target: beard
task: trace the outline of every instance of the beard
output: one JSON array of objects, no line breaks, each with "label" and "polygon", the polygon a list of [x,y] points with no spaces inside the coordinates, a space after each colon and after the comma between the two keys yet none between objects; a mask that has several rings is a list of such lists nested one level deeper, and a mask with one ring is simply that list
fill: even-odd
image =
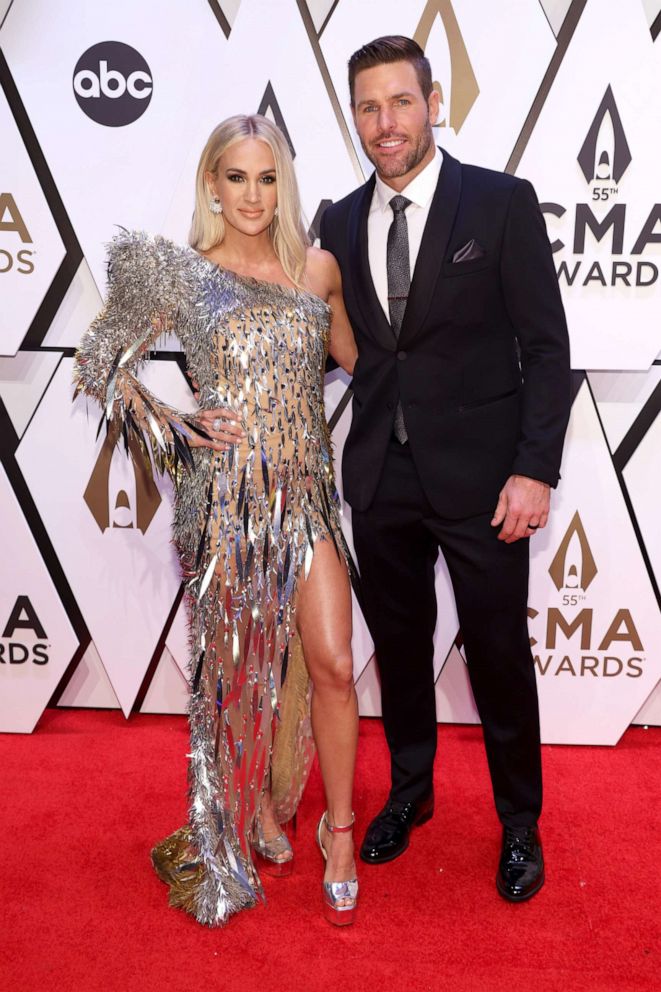
[{"label": "beard", "polygon": [[378,171],[379,175],[386,179],[398,178],[413,170],[424,158],[433,142],[433,135],[431,127],[427,126],[424,130],[420,132],[415,143],[404,146],[405,150],[402,156],[388,156],[382,159],[374,151],[374,145],[379,141],[388,140],[389,136],[396,139],[397,135],[381,135],[371,147],[367,147],[361,138],[361,143],[365,154]]}]

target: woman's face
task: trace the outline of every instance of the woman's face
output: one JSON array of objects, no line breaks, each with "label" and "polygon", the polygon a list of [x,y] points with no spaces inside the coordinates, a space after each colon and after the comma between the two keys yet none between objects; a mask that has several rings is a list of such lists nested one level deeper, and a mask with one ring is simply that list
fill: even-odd
[{"label": "woman's face", "polygon": [[277,189],[274,156],[268,144],[256,138],[247,138],[230,146],[219,159],[216,173],[206,172],[205,177],[212,196],[217,196],[221,203],[225,222],[243,234],[255,236],[262,233],[272,222],[277,205]]}]

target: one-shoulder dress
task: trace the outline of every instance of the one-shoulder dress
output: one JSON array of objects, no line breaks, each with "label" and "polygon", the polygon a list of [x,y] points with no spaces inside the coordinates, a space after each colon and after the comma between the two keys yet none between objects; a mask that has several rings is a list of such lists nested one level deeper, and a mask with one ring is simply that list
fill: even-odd
[{"label": "one-shoulder dress", "polygon": [[[158,875],[170,885],[170,901],[210,927],[224,923],[231,914],[255,904],[264,893],[252,858],[251,840],[264,788],[271,788],[277,818],[283,823],[295,813],[313,757],[309,712],[310,684],[296,628],[296,584],[309,572],[317,540],[330,540],[345,558],[323,397],[323,377],[329,338],[330,309],[315,294],[255,280],[220,268],[188,247],[138,232],[121,232],[109,246],[107,305],[84,335],[75,362],[76,394],[83,392],[100,402],[107,428],[120,443],[160,472],[169,472],[175,483],[173,534],[185,585],[190,631],[190,691],[189,822],[157,845],[151,855]],[[238,412],[247,438],[223,453],[187,444],[196,426],[189,416],[160,401],[139,380],[136,373],[164,332],[177,335],[191,379],[198,383],[200,409],[228,407]]]}]

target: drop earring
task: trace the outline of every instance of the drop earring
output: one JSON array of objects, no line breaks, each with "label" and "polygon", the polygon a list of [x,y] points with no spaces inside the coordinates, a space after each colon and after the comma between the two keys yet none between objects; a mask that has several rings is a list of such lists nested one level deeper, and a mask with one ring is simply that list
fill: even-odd
[{"label": "drop earring", "polygon": [[211,213],[218,215],[222,214],[223,210],[220,200],[217,196],[212,196],[209,202],[209,208]]}]

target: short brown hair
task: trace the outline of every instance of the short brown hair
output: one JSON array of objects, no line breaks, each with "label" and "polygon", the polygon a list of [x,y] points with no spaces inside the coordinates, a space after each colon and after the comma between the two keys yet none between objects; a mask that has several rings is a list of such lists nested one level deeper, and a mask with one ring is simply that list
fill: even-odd
[{"label": "short brown hair", "polygon": [[361,71],[384,64],[406,61],[412,64],[416,72],[417,78],[425,100],[428,100],[433,88],[433,83],[430,63],[421,47],[412,39],[405,36],[394,35],[377,38],[362,47],[351,56],[348,63],[348,73],[351,104],[354,105],[355,76]]}]

